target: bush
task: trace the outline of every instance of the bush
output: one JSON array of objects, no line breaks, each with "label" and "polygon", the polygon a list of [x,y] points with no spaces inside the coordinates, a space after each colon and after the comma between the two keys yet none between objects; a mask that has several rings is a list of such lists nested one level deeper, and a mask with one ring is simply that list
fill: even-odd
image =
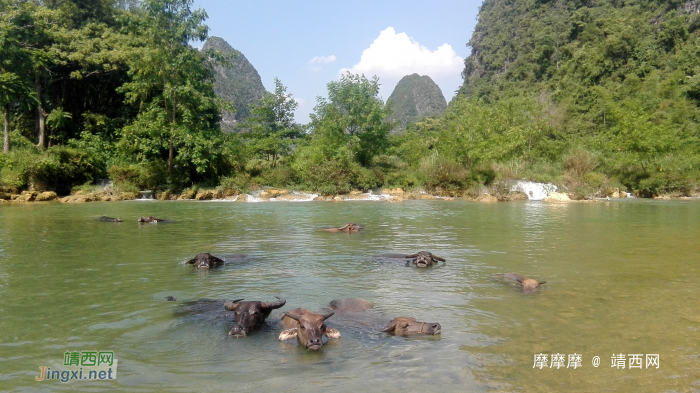
[{"label": "bush", "polygon": [[579,178],[592,171],[598,166],[597,158],[590,152],[583,150],[577,150],[569,153],[564,159],[564,167],[566,171],[575,175]]}]

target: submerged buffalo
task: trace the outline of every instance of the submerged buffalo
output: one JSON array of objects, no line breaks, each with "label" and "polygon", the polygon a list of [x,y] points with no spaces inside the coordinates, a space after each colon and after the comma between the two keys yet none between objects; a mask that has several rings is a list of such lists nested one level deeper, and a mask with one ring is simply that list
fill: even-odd
[{"label": "submerged buffalo", "polygon": [[274,302],[248,301],[241,301],[244,299],[235,300],[224,304],[225,309],[234,312],[236,320],[235,324],[229,332],[229,336],[241,337],[245,336],[253,330],[261,326],[270,314],[272,310],[279,308],[285,305],[286,299],[277,298],[278,300]]},{"label": "submerged buffalo", "polygon": [[388,325],[383,328],[382,331],[404,336],[413,335],[437,335],[441,334],[441,327],[439,323],[418,322],[415,318],[405,317],[397,317],[391,321]]},{"label": "submerged buffalo", "polygon": [[373,308],[375,306],[370,302],[360,298],[348,298],[344,299],[340,299],[334,300],[330,302],[330,307],[336,312],[342,313],[347,312],[361,312],[365,310]]},{"label": "submerged buffalo", "polygon": [[221,259],[208,253],[200,253],[195,256],[187,261],[185,262],[188,264],[193,264],[196,268],[207,269],[216,267],[224,264],[224,260]]},{"label": "submerged buffalo", "polygon": [[157,223],[165,221],[165,219],[161,219],[154,216],[149,216],[145,217],[139,217],[139,219],[137,221],[140,223]]},{"label": "submerged buffalo", "polygon": [[364,230],[364,226],[362,225],[351,223],[350,223],[338,228],[331,228],[323,229],[324,231],[335,232],[358,232]]},{"label": "submerged buffalo", "polygon": [[404,257],[413,261],[410,261],[418,267],[423,268],[436,264],[440,261],[445,262],[445,259],[432,254],[432,253],[425,251],[421,251],[415,254]]},{"label": "submerged buffalo", "polygon": [[517,281],[519,286],[521,286],[524,292],[532,292],[538,289],[541,285],[546,283],[546,281],[539,281],[529,278],[528,278],[516,273],[505,273],[503,277],[510,280]]},{"label": "submerged buffalo", "polygon": [[298,308],[285,313],[282,319],[286,329],[280,333],[279,340],[286,340],[296,337],[299,344],[300,345],[311,350],[319,350],[323,345],[322,339],[324,335],[330,338],[340,338],[341,336],[339,331],[335,329],[326,327],[325,320],[334,315],[334,311],[323,315],[317,314],[302,308]]},{"label": "submerged buffalo", "polygon": [[97,219],[98,221],[109,222],[121,222],[123,221],[122,218],[115,218],[104,216],[102,216]]}]

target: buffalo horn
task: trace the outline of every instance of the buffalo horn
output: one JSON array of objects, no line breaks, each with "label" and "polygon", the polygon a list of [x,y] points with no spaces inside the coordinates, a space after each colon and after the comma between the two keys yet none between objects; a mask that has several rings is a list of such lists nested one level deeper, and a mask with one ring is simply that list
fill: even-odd
[{"label": "buffalo horn", "polygon": [[545,284],[546,282],[547,281],[543,281],[539,282],[539,285]]},{"label": "buffalo horn", "polygon": [[414,254],[412,255],[408,255],[404,258],[415,258],[419,255],[418,254]]},{"label": "buffalo horn", "polygon": [[431,254],[433,259],[444,262],[446,261],[445,259]]},{"label": "buffalo horn", "polygon": [[328,313],[323,315],[323,318],[324,320],[329,318],[334,315],[334,311],[332,311]]},{"label": "buffalo horn", "polygon": [[263,302],[261,305],[262,308],[276,309],[281,307],[285,305],[286,303],[286,299],[285,299],[277,297],[278,301],[272,302]]},{"label": "buffalo horn", "polygon": [[235,311],[239,304],[237,303],[245,299],[239,299],[229,302],[225,302],[224,307],[226,309],[230,311]]}]

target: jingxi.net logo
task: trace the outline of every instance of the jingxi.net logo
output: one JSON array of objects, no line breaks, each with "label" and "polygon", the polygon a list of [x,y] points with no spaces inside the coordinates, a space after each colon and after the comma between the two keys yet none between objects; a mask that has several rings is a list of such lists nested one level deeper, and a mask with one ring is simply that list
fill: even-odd
[{"label": "jingxi.net logo", "polygon": [[114,357],[114,351],[84,351],[76,352],[65,352],[64,357],[63,367],[59,370],[44,366],[40,366],[40,375],[35,377],[35,381],[54,380],[64,382],[86,380],[112,380],[116,379],[118,361]]}]

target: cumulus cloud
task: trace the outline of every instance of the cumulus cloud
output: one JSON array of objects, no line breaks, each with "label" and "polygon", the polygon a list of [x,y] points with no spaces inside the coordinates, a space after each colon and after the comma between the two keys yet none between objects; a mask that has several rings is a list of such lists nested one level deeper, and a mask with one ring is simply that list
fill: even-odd
[{"label": "cumulus cloud", "polygon": [[336,61],[336,57],[333,55],[329,55],[331,56],[316,56],[312,58],[309,62],[309,64],[329,64]]},{"label": "cumulus cloud", "polygon": [[363,51],[359,62],[350,68],[344,68],[340,70],[341,75],[347,71],[357,74],[364,74],[369,77],[376,75],[383,79],[396,79],[414,73],[422,75],[428,75],[435,79],[446,76],[459,75],[464,67],[464,59],[458,56],[449,44],[444,44],[433,51],[420,44],[411,38],[405,33],[397,33],[393,27],[389,27],[382,31],[369,47]]}]

